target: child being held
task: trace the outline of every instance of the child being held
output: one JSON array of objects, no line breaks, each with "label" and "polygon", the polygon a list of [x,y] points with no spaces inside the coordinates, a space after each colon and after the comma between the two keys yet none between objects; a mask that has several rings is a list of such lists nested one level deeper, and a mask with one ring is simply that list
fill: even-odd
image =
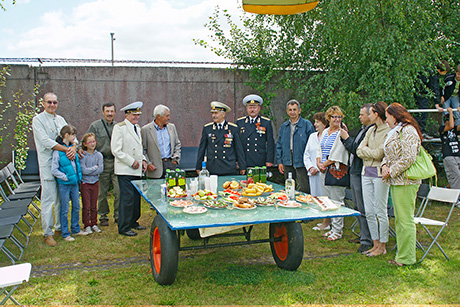
[{"label": "child being held", "polygon": [[[79,194],[79,186],[82,176],[78,156],[76,156],[74,160],[69,160],[64,152],[54,150],[53,155],[51,172],[57,179],[60,201],[60,217],[62,236],[65,241],[72,241],[76,240],[71,235],[71,233],[77,235],[86,235],[89,234],[81,230],[79,224],[79,211],[80,207]],[[76,128],[70,125],[66,125],[61,129],[60,134],[57,138],[56,141],[61,144],[68,147],[72,146],[76,138]],[[68,224],[69,200],[70,199],[72,203],[70,233]]]},{"label": "child being held", "polygon": [[450,188],[455,189],[460,189],[460,152],[459,141],[457,136],[460,135],[460,125],[455,124],[453,108],[447,107],[448,115],[444,116],[444,125],[440,125],[439,131],[442,143],[442,147],[443,163],[445,169],[446,175]]},{"label": "child being held", "polygon": [[82,218],[85,230],[86,233],[101,232],[101,231],[97,225],[97,203],[99,187],[99,176],[103,171],[103,155],[95,149],[97,144],[95,133],[87,133],[83,136],[82,143],[82,148],[85,152],[80,161],[82,176],[81,192],[82,202]]}]

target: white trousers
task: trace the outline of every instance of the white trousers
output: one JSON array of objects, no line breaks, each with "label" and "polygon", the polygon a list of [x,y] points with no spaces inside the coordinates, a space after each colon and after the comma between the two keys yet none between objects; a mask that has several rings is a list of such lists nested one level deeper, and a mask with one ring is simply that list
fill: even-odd
[{"label": "white trousers", "polygon": [[[59,196],[57,186],[57,182],[54,180],[41,180],[41,216],[42,226],[44,233],[44,237],[51,236],[53,235],[53,223],[55,230],[61,230],[60,219],[60,207]],[[54,218],[53,215],[53,204],[54,206]]]},{"label": "white trousers", "polygon": [[389,185],[383,182],[382,178],[374,177],[362,176],[362,184],[363,198],[367,221],[372,240],[378,240],[382,243],[387,243],[389,238],[389,226],[388,213],[387,209],[388,205]]}]

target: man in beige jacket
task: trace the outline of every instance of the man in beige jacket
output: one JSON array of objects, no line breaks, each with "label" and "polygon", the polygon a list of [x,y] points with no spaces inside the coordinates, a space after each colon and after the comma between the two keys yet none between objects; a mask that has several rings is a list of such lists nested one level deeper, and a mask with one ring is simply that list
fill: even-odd
[{"label": "man in beige jacket", "polygon": [[144,153],[147,163],[147,178],[164,178],[167,169],[175,169],[179,162],[181,157],[181,144],[174,124],[169,123],[170,117],[170,108],[161,104],[156,106],[153,113],[154,120],[150,123],[142,127],[142,140]]}]

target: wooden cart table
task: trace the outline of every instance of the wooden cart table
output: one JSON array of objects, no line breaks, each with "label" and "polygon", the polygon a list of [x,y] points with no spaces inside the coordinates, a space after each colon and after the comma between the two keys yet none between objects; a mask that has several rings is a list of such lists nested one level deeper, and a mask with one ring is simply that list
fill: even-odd
[{"label": "wooden cart table", "polygon": [[[158,214],[152,222],[150,236],[150,259],[154,280],[163,285],[172,284],[176,278],[178,267],[179,251],[183,250],[262,243],[270,243],[272,254],[276,263],[280,268],[288,270],[296,270],[302,262],[304,249],[304,241],[302,227],[298,221],[312,220],[326,218],[353,216],[358,216],[360,212],[341,206],[339,210],[329,211],[321,211],[318,205],[306,203],[299,208],[285,208],[277,206],[261,207],[252,210],[224,209],[217,210],[209,209],[203,214],[188,214],[183,212],[181,208],[177,208],[169,205],[170,199],[161,198],[161,185],[165,180],[157,180],[137,180],[132,182],[142,196]],[[224,227],[227,226],[242,226],[243,230],[244,241],[221,244],[209,244],[209,238],[203,238],[203,246],[180,246],[180,236],[187,232],[190,238],[200,239],[198,228],[207,228]],[[253,225],[269,223],[269,239],[251,240],[250,236]],[[229,180],[244,180],[245,176],[219,176],[218,189],[222,190],[222,184]],[[271,183],[275,192],[285,188],[277,184]]]}]

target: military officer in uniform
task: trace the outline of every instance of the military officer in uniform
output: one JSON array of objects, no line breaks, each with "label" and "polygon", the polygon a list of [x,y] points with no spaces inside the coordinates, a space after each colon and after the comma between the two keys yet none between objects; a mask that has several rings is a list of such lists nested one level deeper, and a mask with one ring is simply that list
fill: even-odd
[{"label": "military officer in uniform", "polygon": [[251,94],[243,98],[243,103],[246,108],[248,115],[237,120],[237,124],[239,129],[240,137],[245,154],[247,167],[261,166],[265,166],[269,167],[273,166],[274,158],[274,143],[272,123],[270,119],[259,115],[263,101],[263,100],[260,96]]},{"label": "military officer in uniform", "polygon": [[225,119],[226,113],[232,109],[223,103],[215,101],[211,103],[211,110],[213,122],[204,125],[198,151],[196,167],[198,173],[201,169],[205,154],[207,158],[207,168],[211,174],[220,175],[235,175],[237,170],[237,162],[240,174],[245,174],[246,168],[246,164],[244,152],[240,139],[237,125],[226,121]]},{"label": "military officer in uniform", "polygon": [[125,120],[115,125],[113,129],[111,144],[111,150],[115,159],[114,164],[114,171],[118,178],[120,194],[119,208],[118,229],[119,234],[127,236],[135,236],[138,234],[131,229],[142,230],[146,228],[139,225],[137,221],[140,217],[140,194],[131,183],[132,180],[138,180],[142,178],[142,172],[146,170],[147,166],[146,160],[143,154],[143,150],[141,134],[141,129],[138,123],[141,112],[142,102],[134,102],[121,109],[125,114]]}]

